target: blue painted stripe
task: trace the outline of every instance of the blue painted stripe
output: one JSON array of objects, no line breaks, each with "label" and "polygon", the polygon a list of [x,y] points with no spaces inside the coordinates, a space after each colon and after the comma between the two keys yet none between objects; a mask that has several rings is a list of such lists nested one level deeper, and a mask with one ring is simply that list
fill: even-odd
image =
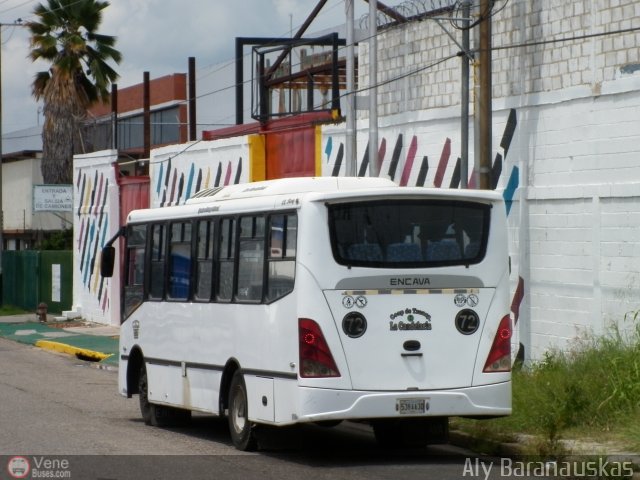
[{"label": "blue painted stripe", "polygon": [[159,195],[161,190],[162,181],[163,177],[164,163],[161,163],[160,168],[158,175],[157,185],[156,190],[157,195]]},{"label": "blue painted stripe", "polygon": [[514,167],[511,172],[511,174],[507,185],[503,193],[503,197],[505,201],[507,215],[509,215],[515,193],[519,185],[519,171],[518,167]]},{"label": "blue painted stripe", "polygon": [[185,198],[185,201],[191,197],[191,193],[193,185],[193,182],[195,174],[195,165],[192,163],[190,170],[187,187]]},{"label": "blue painted stripe", "polygon": [[325,153],[327,156],[327,161],[329,161],[332,151],[333,144],[332,137],[329,137],[325,148]]}]

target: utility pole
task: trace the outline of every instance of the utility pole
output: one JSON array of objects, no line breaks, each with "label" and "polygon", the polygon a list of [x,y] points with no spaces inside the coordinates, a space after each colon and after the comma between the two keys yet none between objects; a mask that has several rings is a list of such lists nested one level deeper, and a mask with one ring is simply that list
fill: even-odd
[{"label": "utility pole", "polygon": [[470,41],[469,28],[470,22],[469,18],[470,14],[470,0],[463,0],[462,7],[462,28],[462,43],[463,51],[461,57],[462,64],[461,67],[462,85],[461,90],[461,167],[460,171],[461,181],[461,188],[465,189],[468,188],[468,174],[469,156],[468,158],[469,146],[469,84],[470,68],[469,59]]},{"label": "utility pole", "polygon": [[2,40],[1,36],[2,28],[5,24],[0,23],[0,304],[2,304],[2,272],[2,253],[4,249],[4,237],[3,232],[4,228],[3,209],[3,203],[2,199],[3,191],[3,176],[2,178],[3,163],[2,159],[3,153],[3,146],[2,142],[3,138],[3,131],[2,99]]},{"label": "utility pole", "polygon": [[370,85],[369,100],[369,176],[374,177],[379,177],[378,154],[378,120],[377,97],[377,5],[377,0],[369,0],[369,68],[370,76],[369,81]]},{"label": "utility pole", "polygon": [[492,141],[492,81],[491,76],[492,72],[491,63],[492,59],[491,50],[491,8],[492,0],[480,0],[480,20],[479,29],[478,56],[479,60],[476,64],[479,89],[476,99],[476,110],[478,130],[478,150],[476,154],[476,163],[479,168],[479,189],[491,189],[491,163]]},{"label": "utility pole", "polygon": [[356,153],[357,149],[356,134],[356,117],[355,94],[355,65],[354,44],[355,40],[354,27],[354,0],[345,0],[346,18],[346,88],[347,90],[345,99],[346,127],[345,154],[346,176],[356,177]]}]

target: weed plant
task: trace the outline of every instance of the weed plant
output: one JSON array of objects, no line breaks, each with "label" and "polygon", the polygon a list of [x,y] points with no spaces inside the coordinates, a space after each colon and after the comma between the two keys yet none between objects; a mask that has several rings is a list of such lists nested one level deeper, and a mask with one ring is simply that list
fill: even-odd
[{"label": "weed plant", "polygon": [[503,439],[517,433],[534,434],[543,440],[546,449],[553,450],[567,433],[598,440],[613,437],[624,442],[626,446],[640,450],[640,361],[640,324],[635,313],[631,319],[635,326],[630,333],[624,333],[617,327],[613,327],[605,336],[582,336],[568,351],[553,350],[547,353],[542,361],[526,367],[516,366],[513,372],[513,413],[510,417],[464,426],[478,432],[488,433]]},{"label": "weed plant", "polygon": [[20,308],[9,305],[0,305],[0,316],[8,316],[25,314],[26,312]]}]

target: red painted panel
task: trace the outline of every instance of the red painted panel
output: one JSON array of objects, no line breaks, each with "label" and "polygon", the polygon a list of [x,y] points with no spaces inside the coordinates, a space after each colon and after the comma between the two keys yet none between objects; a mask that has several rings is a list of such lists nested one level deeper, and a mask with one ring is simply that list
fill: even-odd
[{"label": "red painted panel", "polygon": [[150,178],[146,176],[139,177],[122,177],[117,180],[120,188],[120,225],[125,225],[128,214],[132,211],[138,209],[149,208],[150,188]]},{"label": "red painted panel", "polygon": [[299,128],[277,132],[267,132],[266,137],[266,179],[284,178],[315,175],[315,129],[312,125],[307,127]]}]

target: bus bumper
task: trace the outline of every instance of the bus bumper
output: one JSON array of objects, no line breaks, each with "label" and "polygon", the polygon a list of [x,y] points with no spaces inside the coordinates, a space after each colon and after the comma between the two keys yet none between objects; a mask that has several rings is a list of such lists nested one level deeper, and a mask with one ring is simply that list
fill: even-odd
[{"label": "bus bumper", "polygon": [[[386,392],[336,390],[301,387],[299,391],[299,412],[297,422],[313,422],[325,420],[359,420],[379,418],[405,418],[414,416],[489,416],[506,416],[511,414],[511,381],[501,383],[457,389],[430,391],[392,391]],[[398,406],[405,399],[425,399],[425,413],[407,415],[399,413]]]}]

